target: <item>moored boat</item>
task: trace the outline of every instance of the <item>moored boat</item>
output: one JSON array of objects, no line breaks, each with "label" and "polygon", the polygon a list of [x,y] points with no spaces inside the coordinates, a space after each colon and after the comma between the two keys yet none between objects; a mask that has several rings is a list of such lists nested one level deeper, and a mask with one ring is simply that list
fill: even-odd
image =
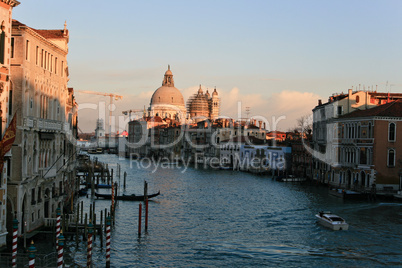
[{"label": "moored boat", "polygon": [[[143,195],[139,195],[131,194],[133,195],[128,195],[122,194],[124,195],[116,195],[115,198],[116,200],[133,201],[143,201],[145,200],[145,196]],[[111,199],[111,194],[102,194],[95,192],[95,196],[98,198]],[[160,195],[160,191],[157,192],[159,193],[149,195],[147,196],[149,200],[150,199],[159,195]]]},{"label": "moored boat", "polygon": [[348,224],[344,219],[337,215],[333,214],[330,212],[319,212],[319,213],[315,215],[315,216],[320,224],[324,226],[333,230],[348,230],[349,225]]}]

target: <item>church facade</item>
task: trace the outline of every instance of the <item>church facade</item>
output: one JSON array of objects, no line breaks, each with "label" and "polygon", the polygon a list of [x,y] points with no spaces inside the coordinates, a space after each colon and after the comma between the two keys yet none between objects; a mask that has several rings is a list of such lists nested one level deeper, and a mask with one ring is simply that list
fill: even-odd
[{"label": "church facade", "polygon": [[165,73],[162,85],[153,93],[148,110],[148,116],[153,117],[161,117],[162,119],[167,118],[178,121],[182,123],[196,123],[207,119],[214,120],[219,117],[220,107],[220,100],[216,87],[211,96],[207,89],[205,95],[200,85],[199,91],[188,99],[186,107],[182,93],[174,86],[173,75],[168,65],[168,69]]}]

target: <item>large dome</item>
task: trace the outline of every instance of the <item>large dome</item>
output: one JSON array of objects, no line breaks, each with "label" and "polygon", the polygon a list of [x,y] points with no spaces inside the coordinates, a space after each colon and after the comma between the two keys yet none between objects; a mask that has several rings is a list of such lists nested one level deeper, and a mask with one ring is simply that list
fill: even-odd
[{"label": "large dome", "polygon": [[170,118],[181,119],[185,118],[186,114],[185,102],[183,96],[180,91],[176,88],[174,86],[173,74],[170,70],[170,65],[165,73],[163,81],[162,86],[157,89],[152,96],[150,103],[149,111],[151,116],[160,116],[164,118]]},{"label": "large dome", "polygon": [[174,105],[183,107],[185,106],[184,99],[181,93],[178,89],[174,87],[174,84],[173,75],[170,69],[170,65],[169,64],[168,69],[165,73],[163,83],[162,81],[162,86],[157,89],[154,93],[151,99],[150,105],[163,104]]},{"label": "large dome", "polygon": [[184,106],[184,100],[183,96],[179,90],[177,88],[169,86],[162,86],[157,89],[154,93],[151,99],[150,105],[161,104],[166,104],[180,106]]}]

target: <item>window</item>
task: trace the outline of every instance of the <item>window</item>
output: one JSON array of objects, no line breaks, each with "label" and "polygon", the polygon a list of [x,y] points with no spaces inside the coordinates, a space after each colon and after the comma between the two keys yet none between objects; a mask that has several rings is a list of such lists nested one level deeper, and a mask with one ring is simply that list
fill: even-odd
[{"label": "window", "polygon": [[14,37],[12,37],[11,40],[11,46],[10,57],[13,58],[14,58]]},{"label": "window", "polygon": [[360,148],[360,164],[365,164],[363,165],[367,164],[367,151],[365,147],[361,147],[363,148]]},{"label": "window", "polygon": [[57,74],[57,69],[58,59],[59,58],[55,57],[54,71],[55,74]]},{"label": "window", "polygon": [[39,187],[38,190],[38,202],[41,202],[42,201],[41,192],[41,187]]},{"label": "window", "polygon": [[5,63],[5,38],[5,29],[4,22],[3,22],[0,28],[1,33],[0,34],[0,63],[3,64]]},{"label": "window", "polygon": [[26,60],[29,60],[29,42],[30,44],[29,40],[26,40]]},{"label": "window", "polygon": [[62,61],[61,64],[61,76],[64,77],[64,61]]},{"label": "window", "polygon": [[39,55],[39,48],[40,47],[36,46],[36,53],[35,60],[35,64],[38,65]]},{"label": "window", "polygon": [[337,115],[342,115],[342,106],[338,106],[337,109]]},{"label": "window", "polygon": [[43,67],[44,59],[44,51],[42,48],[41,52],[42,50],[41,57],[41,67]]},{"label": "window", "polygon": [[31,204],[35,204],[36,203],[35,200],[35,188],[32,188],[31,191]]},{"label": "window", "polygon": [[390,167],[395,167],[395,150],[393,149],[388,149],[388,156],[387,163],[388,161],[387,166]]},{"label": "window", "polygon": [[13,94],[12,95],[13,91],[13,90],[10,89],[9,92],[9,115],[11,119],[11,117],[13,112],[13,108],[12,104],[13,98],[12,100]]},{"label": "window", "polygon": [[388,137],[388,141],[393,141],[391,142],[395,141],[396,138],[395,135],[396,126],[395,123],[391,123],[389,124]]}]

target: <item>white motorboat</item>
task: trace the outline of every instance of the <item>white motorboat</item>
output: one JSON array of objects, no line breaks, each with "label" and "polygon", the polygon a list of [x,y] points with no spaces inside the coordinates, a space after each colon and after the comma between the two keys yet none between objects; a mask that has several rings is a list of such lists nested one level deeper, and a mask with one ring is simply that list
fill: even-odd
[{"label": "white motorboat", "polygon": [[344,219],[337,215],[333,214],[330,212],[319,212],[319,213],[315,215],[317,219],[320,224],[333,230],[348,230],[349,225]]}]

